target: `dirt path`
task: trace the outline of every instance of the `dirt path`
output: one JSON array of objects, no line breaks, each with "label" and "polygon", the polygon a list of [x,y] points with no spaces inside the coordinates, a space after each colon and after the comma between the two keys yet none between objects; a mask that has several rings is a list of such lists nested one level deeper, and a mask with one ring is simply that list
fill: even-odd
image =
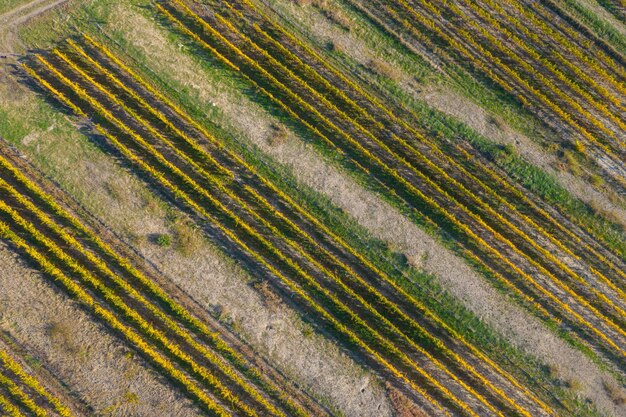
[{"label": "dirt path", "polygon": [[21,5],[0,15],[0,23],[3,24],[6,22],[10,21],[11,18],[19,13],[32,7],[51,0],[35,0],[28,3],[21,4]]},{"label": "dirt path", "polygon": [[69,0],[58,0],[52,3],[41,7],[14,20],[12,23],[14,26],[18,26],[35,17],[48,11],[57,6],[67,2]]},{"label": "dirt path", "polygon": [[[558,370],[561,378],[580,382],[580,394],[591,399],[600,407],[616,415],[624,412],[614,407],[603,389],[603,381],[611,379],[598,370],[595,365],[579,352],[571,348],[522,309],[510,303],[461,260],[379,198],[356,184],[354,180],[330,166],[309,146],[302,143],[298,138],[290,137],[278,145],[269,139],[274,133],[271,127],[272,120],[257,106],[248,102],[240,93],[224,85],[217,84],[198,71],[197,66],[180,56],[164,55],[161,50],[158,56],[171,56],[171,63],[163,63],[177,69],[177,78],[206,102],[207,107],[217,106],[230,121],[232,129],[238,129],[263,151],[291,168],[299,181],[330,197],[333,203],[354,217],[376,237],[389,243],[391,247],[405,254],[409,259],[422,261],[421,267],[439,278],[443,286],[471,310],[498,331],[528,352]],[[132,38],[149,56],[156,48],[154,36],[137,35]],[[363,51],[361,46],[355,48],[361,55]]]},{"label": "dirt path", "polygon": [[[50,2],[50,0],[35,0],[22,5],[10,11],[0,15],[0,55],[5,54],[12,54],[15,50],[15,46],[20,43],[17,33],[17,28],[28,21],[70,0],[57,0]],[[0,59],[0,65],[3,63]]]},{"label": "dirt path", "polygon": [[[21,24],[32,18],[37,16],[69,0],[57,0],[49,3],[50,0],[35,0],[29,3],[24,4],[10,11],[0,15],[0,30],[12,26],[16,26]],[[36,6],[41,6],[25,14],[20,13]]]}]

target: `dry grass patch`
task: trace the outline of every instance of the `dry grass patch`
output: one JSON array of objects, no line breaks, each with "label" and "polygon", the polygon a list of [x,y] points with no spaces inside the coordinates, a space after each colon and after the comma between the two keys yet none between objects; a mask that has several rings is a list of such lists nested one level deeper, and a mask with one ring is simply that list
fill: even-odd
[{"label": "dry grass patch", "polygon": [[111,198],[117,201],[121,204],[129,204],[130,200],[126,187],[117,181],[113,180],[114,181],[107,181],[104,186],[107,193]]},{"label": "dry grass patch", "polygon": [[70,355],[84,358],[86,351],[78,344],[73,336],[76,330],[74,324],[68,321],[53,321],[46,326],[46,333],[53,345]]},{"label": "dry grass patch", "polygon": [[390,383],[386,383],[386,387],[391,404],[394,410],[394,417],[429,417],[426,413],[412,401],[407,398],[402,392],[395,388]]},{"label": "dry grass patch", "polygon": [[490,113],[488,113],[486,117],[486,119],[487,123],[492,125],[496,127],[497,129],[502,130],[506,129],[506,124],[503,120],[501,116]]},{"label": "dry grass patch", "polygon": [[611,381],[603,381],[602,384],[604,389],[608,396],[614,404],[618,406],[622,406],[626,405],[626,393],[623,388],[619,387],[615,382]]},{"label": "dry grass patch", "polygon": [[564,385],[569,389],[576,392],[580,391],[582,388],[582,382],[579,380],[574,378],[570,378],[564,382]]},{"label": "dry grass patch", "polygon": [[608,221],[621,226],[622,230],[626,230],[626,223],[624,223],[624,219],[616,209],[612,208],[612,206],[604,204],[601,201],[593,200],[589,204],[594,214],[600,217],[607,219]]},{"label": "dry grass patch", "polygon": [[390,79],[395,82],[399,82],[403,76],[402,71],[397,68],[391,64],[381,59],[373,58],[367,63],[367,68],[374,73]]},{"label": "dry grass patch", "polygon": [[268,143],[272,146],[276,146],[281,145],[288,139],[289,133],[288,129],[282,124],[275,123],[271,123],[270,128],[270,132],[267,139]]},{"label": "dry grass patch", "polygon": [[203,240],[201,231],[196,227],[193,226],[190,222],[183,220],[176,220],[172,226],[174,239],[173,238],[174,245],[174,249],[179,253],[185,257],[189,257],[197,253],[197,252],[202,246],[202,242]]},{"label": "dry grass patch", "polygon": [[331,2],[327,0],[292,0],[292,2],[301,7],[312,6],[318,8],[323,16],[333,23],[345,30],[349,31],[353,23],[352,19],[347,16],[343,11],[339,9]]},{"label": "dry grass patch", "polygon": [[252,284],[255,289],[261,294],[262,300],[267,307],[272,311],[276,311],[281,308],[283,304],[281,298],[271,287],[267,280],[262,280]]},{"label": "dry grass patch", "polygon": [[350,31],[353,21],[344,13],[342,11],[330,6],[326,1],[322,1],[318,6],[322,14],[330,21],[338,26],[343,30]]}]

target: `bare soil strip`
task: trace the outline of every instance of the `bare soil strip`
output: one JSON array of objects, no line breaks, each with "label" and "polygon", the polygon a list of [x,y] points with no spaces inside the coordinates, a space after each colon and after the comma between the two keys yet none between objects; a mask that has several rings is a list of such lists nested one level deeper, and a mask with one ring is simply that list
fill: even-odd
[{"label": "bare soil strip", "polygon": [[0,263],[3,272],[0,276],[0,291],[3,295],[3,301],[0,305],[1,328],[20,344],[35,361],[39,361],[68,387],[73,394],[99,414],[113,411],[147,417],[161,414],[165,410],[187,417],[200,415],[190,401],[182,397],[144,363],[100,325],[93,322],[89,314],[75,304],[55,287],[50,285],[48,279],[27,265],[11,250],[2,245],[0,249]]},{"label": "bare soil strip", "polygon": [[[251,278],[215,253],[215,248],[203,242],[192,257],[172,251],[157,251],[147,238],[152,230],[173,232],[164,220],[166,213],[154,215],[152,206],[144,207],[136,198],[143,194],[132,186],[127,192],[134,195],[127,200],[108,201],[106,220],[116,224],[117,230],[127,238],[142,237],[143,244],[133,243],[147,259],[154,263],[195,299],[201,302],[206,315],[207,310],[222,316],[223,320],[244,333],[257,349],[271,357],[273,363],[278,364],[289,379],[298,381],[299,385],[323,397],[325,401],[348,415],[388,415],[389,411],[384,395],[377,382],[329,343],[324,342],[319,336],[302,334],[306,329],[283,304],[267,305],[247,283]],[[123,193],[132,181],[124,182],[124,174],[116,171],[111,173],[111,165],[101,165],[99,158],[82,158],[85,164],[75,163],[70,171],[77,173],[81,180],[95,181],[83,185],[82,189],[115,189]],[[113,178],[121,182],[115,185],[99,183],[99,179],[107,182]],[[101,200],[88,198],[86,203],[91,204]]]},{"label": "bare soil strip", "polygon": [[[484,260],[494,254],[500,259],[495,266],[501,272],[512,268],[523,278],[517,283],[524,286],[532,283],[533,288],[525,291],[539,291],[561,306],[556,309],[573,310],[572,316],[564,315],[562,319],[576,318],[585,329],[586,337],[594,333],[601,348],[618,363],[622,360],[623,331],[619,329],[623,314],[623,301],[619,292],[606,277],[592,272],[596,266],[582,265],[595,257],[573,255],[571,251],[580,249],[575,243],[576,236],[569,236],[568,250],[528,217],[522,214],[500,197],[498,204],[486,196],[485,192],[497,198],[497,193],[475,177],[454,158],[444,154],[416,132],[402,124],[401,118],[386,117],[383,108],[368,104],[365,113],[376,116],[379,123],[359,121],[345,114],[350,99],[343,97],[345,103],[333,105],[323,99],[324,94],[339,94],[336,86],[329,90],[298,68],[299,76],[281,66],[277,59],[294,60],[281,52],[272,56],[219,16],[200,18],[191,14],[189,22],[185,16],[189,10],[178,16],[186,23],[171,19],[186,30],[197,31],[208,49],[228,65],[235,66],[257,87],[283,108],[335,152],[347,159],[366,175],[370,175],[404,204],[418,211],[426,210],[426,216],[459,232],[457,239],[473,247],[472,252]],[[343,81],[339,86],[361,104],[366,102],[358,88]],[[288,45],[304,60],[316,62],[296,45]],[[258,18],[253,10],[245,14],[252,21]],[[296,100],[299,106],[290,106],[291,100]],[[492,256],[488,262],[493,269],[494,261]],[[280,42],[286,43],[286,36],[280,36]],[[499,206],[500,215],[491,207]],[[313,64],[318,71],[323,64]],[[582,268],[589,268],[589,272],[581,273]],[[482,175],[481,171],[474,171],[476,175]]]},{"label": "bare soil strip", "polygon": [[[245,126],[249,136],[268,153],[291,166],[298,177],[305,183],[322,192],[329,194],[335,203],[342,207],[373,231],[391,244],[402,236],[412,236],[411,245],[417,245],[420,241],[419,246],[428,250],[429,258],[435,260],[427,267],[457,284],[451,287],[462,300],[483,317],[501,330],[514,332],[518,341],[524,341],[523,345],[532,352],[540,340],[553,348],[558,345],[567,354],[539,352],[542,359],[548,359],[547,363],[560,363],[566,358],[570,358],[568,365],[575,369],[585,363],[584,368],[572,371],[570,375],[596,375],[596,378],[584,378],[589,384],[585,390],[586,394],[598,399],[603,399],[603,403],[610,404],[602,392],[602,377],[591,363],[557,339],[538,324],[532,328],[528,328],[528,323],[533,323],[524,312],[516,308],[509,309],[505,300],[483,283],[481,278],[472,273],[463,263],[453,256],[438,262],[433,254],[441,251],[440,246],[418,229],[399,216],[389,221],[383,221],[392,210],[375,198],[362,190],[346,177],[335,177],[334,171],[310,150],[294,144],[295,139],[289,139],[283,144],[269,144],[265,139],[271,135],[270,121],[258,112],[249,112],[247,106],[232,106],[232,102],[241,103],[241,97],[231,102],[224,93],[216,91],[212,94],[206,94],[210,84],[202,84],[201,76],[189,73],[190,88],[197,88],[200,94],[217,103],[228,114],[232,113],[234,126]],[[407,249],[406,254],[412,259],[422,259],[423,252],[412,246],[412,250]],[[310,168],[310,164],[316,164],[316,169]],[[472,307],[479,300],[481,305]],[[511,330],[511,323],[517,323]],[[564,367],[566,372],[572,369]],[[480,289],[487,292],[476,292]]]}]

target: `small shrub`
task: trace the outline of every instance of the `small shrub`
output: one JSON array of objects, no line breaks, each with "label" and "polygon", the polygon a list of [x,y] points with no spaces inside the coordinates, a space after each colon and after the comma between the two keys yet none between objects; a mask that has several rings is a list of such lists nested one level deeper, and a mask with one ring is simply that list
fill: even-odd
[{"label": "small shrub", "polygon": [[168,247],[171,245],[171,236],[167,234],[157,234],[154,238],[154,243],[158,246],[163,248]]},{"label": "small shrub", "polygon": [[578,140],[576,140],[574,144],[574,149],[579,153],[582,155],[583,155],[586,153],[586,149],[585,144]]},{"label": "small shrub", "polygon": [[56,322],[49,323],[46,329],[46,333],[52,343],[62,349],[69,354],[76,355],[79,353],[80,349],[76,344],[73,337],[73,329],[70,323],[63,321],[54,321]]},{"label": "small shrub", "polygon": [[505,152],[509,155],[515,155],[517,154],[517,150],[515,146],[511,143],[506,143],[503,148]]},{"label": "small shrub", "polygon": [[579,380],[575,379],[569,379],[569,380],[565,382],[565,386],[570,389],[574,391],[580,391],[582,387],[582,384]]},{"label": "small shrub", "polygon": [[267,280],[263,280],[258,282],[253,283],[253,287],[261,294],[263,301],[271,310],[275,311],[281,306],[282,302],[280,295],[275,292]]},{"label": "small shrub", "polygon": [[299,6],[308,6],[314,3],[317,3],[313,1],[315,0],[292,0],[292,2]]},{"label": "small shrub", "polygon": [[34,369],[38,369],[43,367],[43,363],[37,358],[28,354],[26,354],[23,358],[27,365]]},{"label": "small shrub", "polygon": [[592,184],[596,187],[600,187],[604,185],[604,180],[601,176],[594,174],[592,174],[590,179]]},{"label": "small shrub", "polygon": [[126,391],[123,395],[123,399],[125,403],[130,404],[135,404],[139,403],[139,396],[135,393],[130,391]]},{"label": "small shrub", "polygon": [[307,323],[302,323],[302,331],[303,337],[307,339],[311,339],[315,333],[314,327]]},{"label": "small shrub", "polygon": [[547,145],[547,150],[551,153],[556,153],[559,151],[560,147],[560,145],[559,144],[555,142],[551,142],[551,143]]},{"label": "small shrub", "polygon": [[502,121],[500,116],[492,114],[488,114],[487,117],[487,122],[501,130],[503,130],[505,126],[503,121]]},{"label": "small shrub", "polygon": [[567,166],[572,174],[579,176],[582,175],[582,169],[579,161],[573,153],[569,151],[565,151],[564,154],[564,158]]}]

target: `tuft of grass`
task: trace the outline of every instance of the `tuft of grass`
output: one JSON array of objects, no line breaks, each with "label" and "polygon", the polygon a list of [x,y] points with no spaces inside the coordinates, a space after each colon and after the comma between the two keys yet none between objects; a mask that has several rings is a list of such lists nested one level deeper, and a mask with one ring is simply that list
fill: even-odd
[{"label": "tuft of grass", "polygon": [[286,128],[284,124],[276,123],[272,123],[270,127],[271,127],[271,132],[268,138],[268,143],[273,146],[281,145],[287,140],[289,133],[288,129]]},{"label": "tuft of grass", "polygon": [[590,180],[592,184],[593,185],[597,188],[598,188],[602,187],[605,183],[604,179],[600,176],[596,174],[593,174],[590,176]]},{"label": "tuft of grass", "polygon": [[124,403],[129,404],[138,404],[139,402],[139,397],[136,393],[127,390],[122,396]]},{"label": "tuft of grass", "polygon": [[172,240],[171,236],[168,234],[157,234],[152,239],[155,244],[160,247],[165,248],[171,246]]},{"label": "tuft of grass", "polygon": [[571,173],[577,176],[581,176],[583,173],[581,165],[578,159],[572,151],[566,150],[563,153],[563,158],[565,162],[567,167]]},{"label": "tuft of grass", "polygon": [[175,249],[181,254],[186,257],[190,257],[198,251],[202,244],[202,235],[196,227],[189,223],[181,220],[174,223],[173,227],[175,239]]},{"label": "tuft of grass", "polygon": [[368,69],[377,74],[390,79],[395,82],[397,82],[402,78],[402,73],[393,65],[383,60],[376,58],[369,60],[367,67]]},{"label": "tuft of grass", "polygon": [[77,355],[81,353],[79,347],[73,337],[74,330],[69,322],[65,321],[55,321],[50,323],[49,323],[46,329],[46,333],[52,343],[70,355]]},{"label": "tuft of grass", "polygon": [[608,381],[604,380],[602,383],[604,389],[608,396],[614,404],[618,406],[622,406],[626,405],[626,393],[623,388],[621,388],[616,384],[612,381]]},{"label": "tuft of grass", "polygon": [[577,379],[576,379],[573,378],[566,381],[565,382],[565,386],[569,389],[573,391],[580,391],[582,388],[582,383]]},{"label": "tuft of grass", "polygon": [[38,369],[43,367],[43,364],[40,359],[33,356],[29,354],[25,354],[23,357],[24,360],[27,365],[34,369]]}]

